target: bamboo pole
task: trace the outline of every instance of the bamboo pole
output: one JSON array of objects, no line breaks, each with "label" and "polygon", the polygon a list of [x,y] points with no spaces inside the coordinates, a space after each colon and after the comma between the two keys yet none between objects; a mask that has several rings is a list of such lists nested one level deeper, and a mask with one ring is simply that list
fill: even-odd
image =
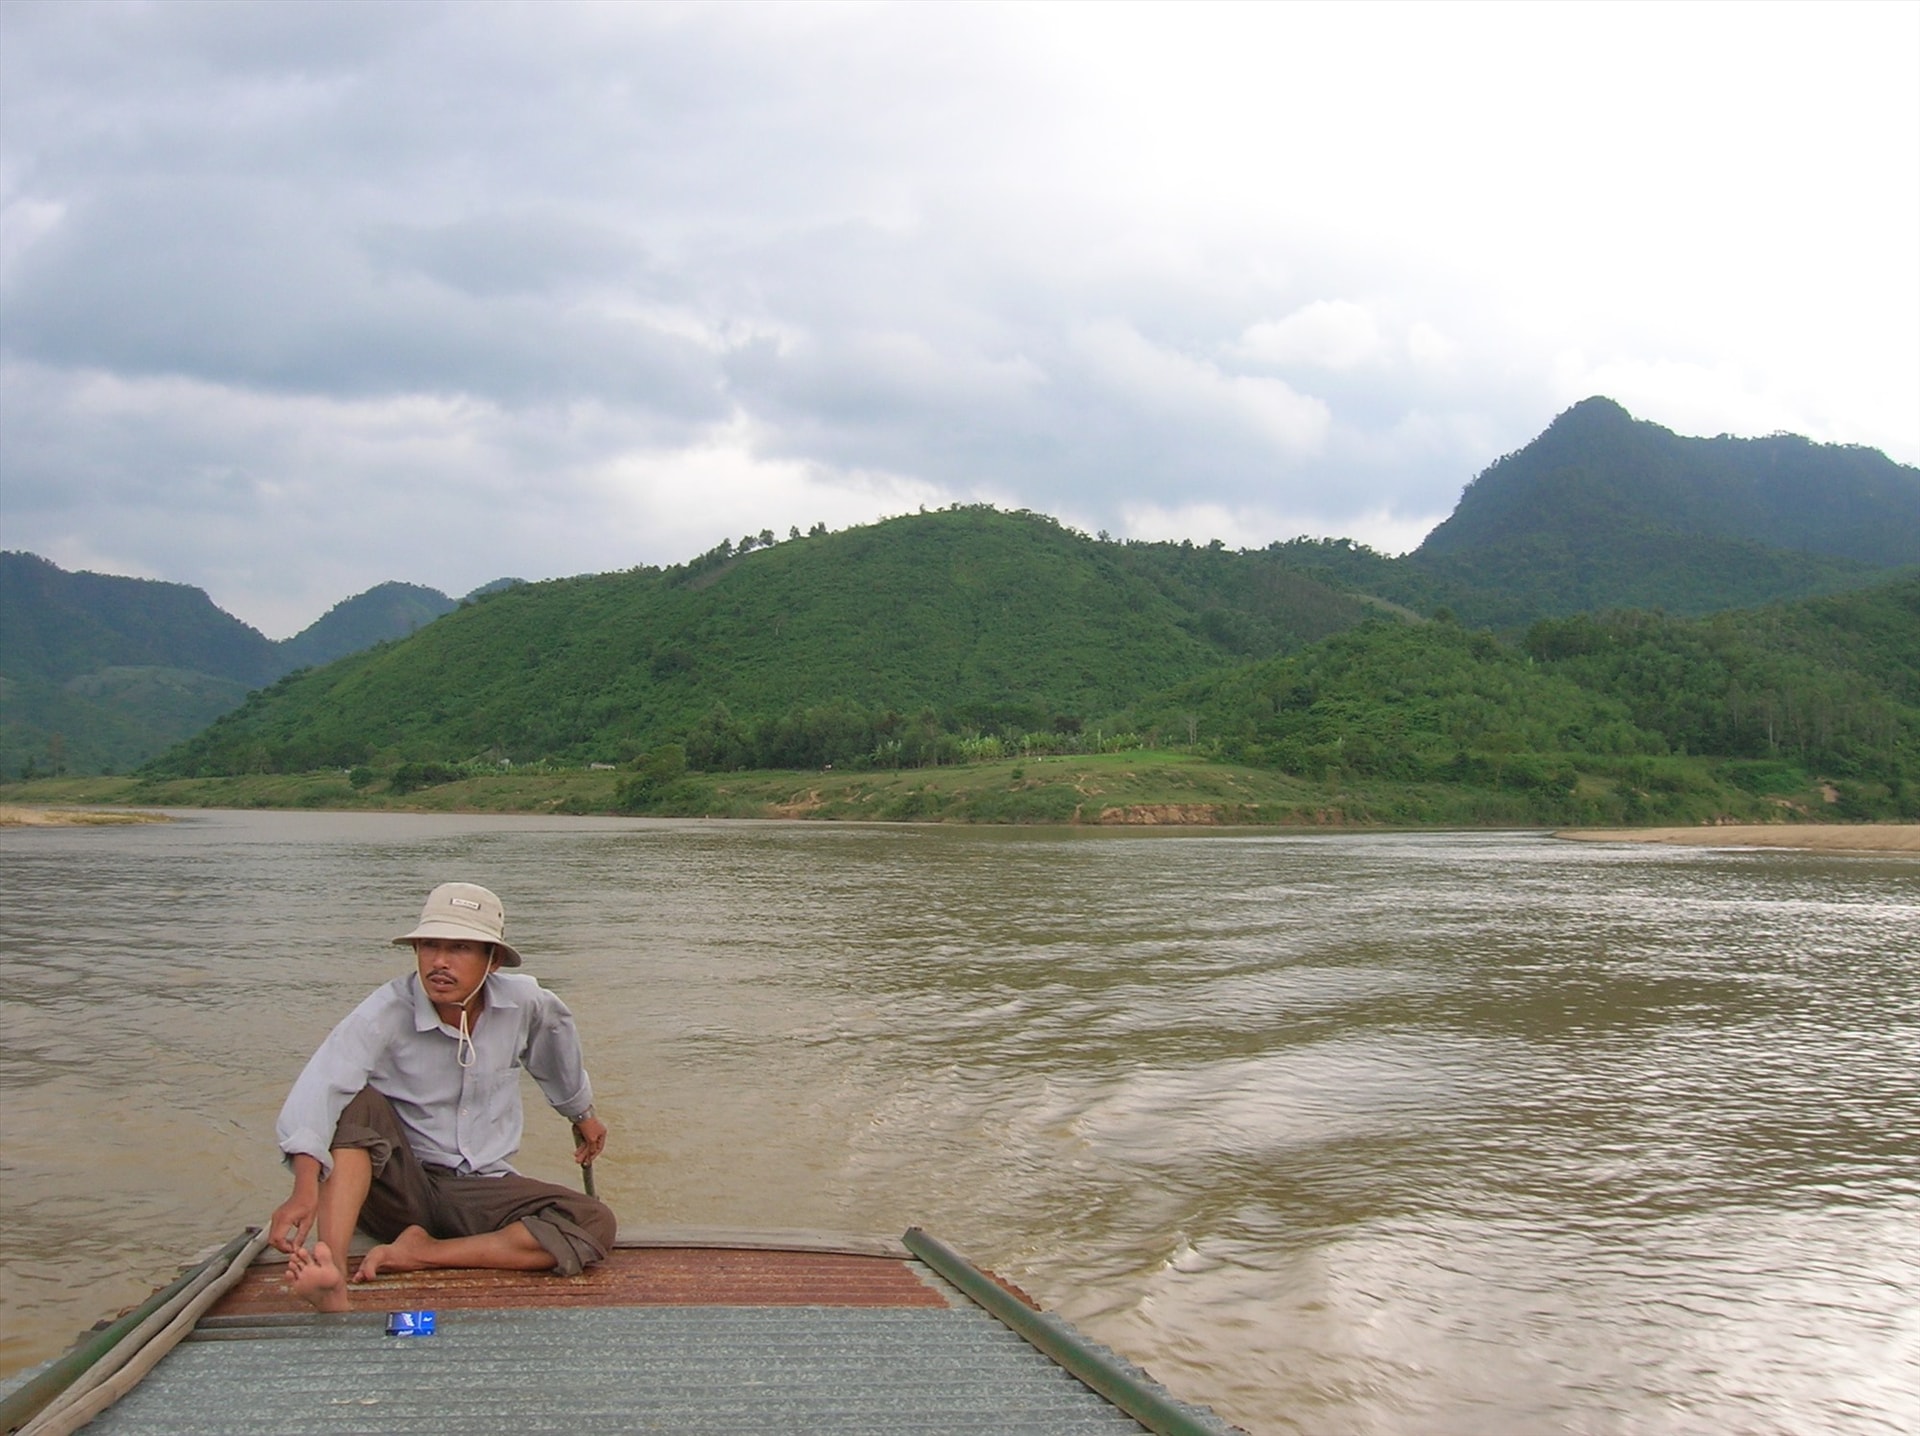
[{"label": "bamboo pole", "polygon": [[254,1237],[258,1229],[251,1228],[147,1298],[142,1304],[98,1331],[86,1333],[60,1358],[0,1401],[0,1432],[12,1436],[155,1314],[197,1285],[204,1285],[218,1268],[224,1268]]},{"label": "bamboo pole", "polygon": [[21,1436],[71,1436],[133,1388],[197,1323],[202,1314],[238,1282],[268,1239],[264,1231],[252,1230],[252,1237],[223,1270],[214,1271],[195,1291],[185,1292],[152,1316],[124,1342],[125,1353],[115,1352],[117,1369],[103,1373],[99,1364],[84,1374],[22,1429]]},{"label": "bamboo pole", "polygon": [[1232,1436],[1237,1431],[1205,1408],[1182,1402],[1111,1351],[1092,1342],[1059,1317],[1033,1309],[951,1247],[918,1228],[910,1228],[903,1236],[903,1242],[921,1261],[1068,1372],[1159,1436]]}]

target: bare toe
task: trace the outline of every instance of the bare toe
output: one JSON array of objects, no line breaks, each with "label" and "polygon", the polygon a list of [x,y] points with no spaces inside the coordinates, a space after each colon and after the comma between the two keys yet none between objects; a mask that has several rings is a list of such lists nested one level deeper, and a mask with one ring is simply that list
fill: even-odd
[{"label": "bare toe", "polygon": [[299,1249],[289,1255],[286,1284],[292,1293],[319,1311],[344,1311],[349,1309],[349,1299],[344,1278],[326,1243],[317,1243],[311,1255]]}]

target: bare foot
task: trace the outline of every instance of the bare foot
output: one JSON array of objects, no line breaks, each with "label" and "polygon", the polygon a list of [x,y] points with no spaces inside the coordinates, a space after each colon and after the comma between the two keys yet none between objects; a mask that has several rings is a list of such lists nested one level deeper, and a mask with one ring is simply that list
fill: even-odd
[{"label": "bare foot", "polygon": [[345,1276],[335,1263],[329,1247],[324,1242],[316,1244],[311,1253],[298,1247],[288,1254],[285,1284],[290,1291],[319,1312],[345,1312],[351,1308]]},{"label": "bare foot", "polygon": [[366,1282],[382,1274],[402,1273],[423,1269],[429,1265],[425,1253],[434,1243],[434,1239],[421,1226],[413,1225],[406,1228],[390,1243],[375,1246],[367,1252],[353,1278],[354,1282]]}]

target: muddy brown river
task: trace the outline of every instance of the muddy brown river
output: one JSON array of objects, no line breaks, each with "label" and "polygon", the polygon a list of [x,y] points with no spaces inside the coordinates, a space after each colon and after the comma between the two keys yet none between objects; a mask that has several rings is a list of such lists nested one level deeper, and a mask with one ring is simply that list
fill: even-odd
[{"label": "muddy brown river", "polygon": [[[199,812],[153,827],[0,829],[0,1196],[0,1374],[52,1356],[94,1319],[142,1295],[192,1253],[265,1216],[285,1192],[271,1125],[287,1084],[328,1026],[409,959],[390,945],[433,882],[464,877],[496,888],[527,964],[575,1007],[612,1140],[598,1188],[630,1221],[937,1232],[1151,1371],[1254,1433],[1912,1432],[1920,1420],[1920,857],[1565,843],[1537,833],[1302,835]],[[527,1170],[567,1179],[566,1130],[528,1084]]]}]

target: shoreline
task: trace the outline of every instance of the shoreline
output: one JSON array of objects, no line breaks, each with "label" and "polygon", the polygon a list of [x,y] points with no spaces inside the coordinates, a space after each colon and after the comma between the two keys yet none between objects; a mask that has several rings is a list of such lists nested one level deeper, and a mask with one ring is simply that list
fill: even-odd
[{"label": "shoreline", "polygon": [[[1550,830],[1551,838],[1580,842],[1650,844],[1726,848],[1767,848],[1833,852],[1920,854],[1920,823],[1858,823],[1852,824],[1774,823],[1750,824],[1722,823],[1621,828],[1566,828]],[[171,815],[149,809],[28,804],[0,801],[0,828],[108,826],[173,822]],[[1197,816],[1197,810],[1213,805],[1150,804],[1103,811],[1100,818],[1083,826],[1102,828],[1120,826],[1206,829],[1241,825]],[[1248,824],[1258,830],[1279,831],[1365,829],[1372,824],[1308,823]],[[452,811],[511,815],[519,810],[474,809]],[[806,822],[805,816],[781,814],[771,821]],[[445,811],[432,809],[393,808],[376,811],[403,812]]]},{"label": "shoreline", "polygon": [[1619,829],[1564,829],[1553,832],[1554,837],[1573,841],[1660,844],[1714,847],[1782,848],[1832,852],[1869,852],[1920,853],[1920,824],[1869,824],[1740,824]]}]

